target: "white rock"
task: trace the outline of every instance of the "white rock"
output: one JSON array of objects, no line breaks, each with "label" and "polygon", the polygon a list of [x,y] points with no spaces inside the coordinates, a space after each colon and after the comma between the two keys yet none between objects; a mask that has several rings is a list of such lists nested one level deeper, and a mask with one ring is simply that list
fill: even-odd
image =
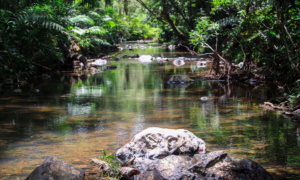
[{"label": "white rock", "polygon": [[203,101],[207,101],[209,99],[206,97],[201,97],[200,100]]},{"label": "white rock", "polygon": [[139,57],[139,61],[143,63],[148,63],[152,62],[151,58],[152,60],[152,56],[148,55],[142,55]]},{"label": "white rock", "polygon": [[90,64],[93,66],[102,66],[107,64],[107,60],[98,59],[96,60]]},{"label": "white rock", "polygon": [[198,68],[201,67],[206,67],[207,66],[207,62],[205,61],[198,61],[197,60],[196,65]]},{"label": "white rock", "polygon": [[173,129],[168,129],[153,127],[145,130],[139,133],[128,143],[119,149],[116,153],[116,157],[119,161],[123,162],[127,162],[133,158],[144,157],[148,159],[157,159],[155,158],[174,154],[194,154],[199,152],[206,153],[206,145],[204,141],[196,136],[188,130],[182,129],[175,130]]},{"label": "white rock", "polygon": [[173,64],[176,66],[181,66],[185,64],[185,61],[181,59],[177,59],[173,61]]},{"label": "white rock", "polygon": [[245,63],[241,62],[238,64],[239,68],[242,68],[244,64]]},{"label": "white rock", "polygon": [[13,91],[13,92],[18,93],[22,93],[22,90],[20,89],[16,89],[14,90]]}]

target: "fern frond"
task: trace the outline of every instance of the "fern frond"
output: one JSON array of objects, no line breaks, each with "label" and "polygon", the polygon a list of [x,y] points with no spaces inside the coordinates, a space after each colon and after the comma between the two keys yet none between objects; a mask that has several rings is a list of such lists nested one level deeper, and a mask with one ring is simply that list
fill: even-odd
[{"label": "fern frond", "polygon": [[95,35],[105,35],[106,33],[105,29],[100,28],[102,27],[96,26],[92,26],[94,27],[91,27],[87,29],[82,29],[77,27],[71,30],[74,32],[82,36],[84,36],[88,34]]},{"label": "fern frond", "polygon": [[90,11],[87,13],[91,16],[99,18],[102,16],[96,12],[92,11]]},{"label": "fern frond", "polygon": [[94,44],[101,45],[111,46],[111,44],[105,40],[97,38],[93,38],[92,40]]},{"label": "fern frond", "polygon": [[78,35],[83,35],[85,32],[85,30],[77,27],[71,30],[72,31],[75,33],[80,34]]},{"label": "fern frond", "polygon": [[69,19],[71,21],[69,22],[75,23],[80,22],[90,25],[92,25],[96,23],[89,17],[85,15],[79,15],[74,17],[73,17]]},{"label": "fern frond", "polygon": [[94,27],[91,27],[85,30],[85,34],[86,34],[89,33],[87,34],[101,35],[105,35],[106,34],[106,30],[101,28],[102,27],[96,26],[92,26]]},{"label": "fern frond", "polygon": [[251,41],[256,38],[260,36],[260,33],[254,33],[252,36],[247,39],[247,41]]},{"label": "fern frond", "polygon": [[44,15],[40,15],[24,13],[22,13],[16,15],[13,22],[14,22],[15,26],[21,27],[24,26],[33,26],[37,28],[42,28],[50,30],[63,31],[64,31],[64,27],[59,24],[55,22],[55,19],[50,17],[51,16]]},{"label": "fern frond", "polygon": [[232,17],[227,17],[222,19],[216,22],[221,26],[234,25],[237,23],[240,23],[241,21],[242,20],[238,17],[230,16]]}]

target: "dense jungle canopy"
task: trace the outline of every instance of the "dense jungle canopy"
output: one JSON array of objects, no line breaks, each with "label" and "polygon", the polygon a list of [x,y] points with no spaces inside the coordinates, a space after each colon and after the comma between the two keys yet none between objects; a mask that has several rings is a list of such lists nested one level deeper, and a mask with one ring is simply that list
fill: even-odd
[{"label": "dense jungle canopy", "polygon": [[46,72],[55,72],[63,67],[73,53],[79,53],[91,58],[99,57],[100,53],[106,53],[115,50],[115,46],[122,41],[146,39],[180,45],[192,53],[203,54],[210,54],[215,59],[214,66],[215,74],[219,73],[219,61],[223,61],[226,65],[229,74],[231,63],[244,62],[243,69],[266,73],[280,81],[292,82],[299,79],[300,69],[300,63],[299,49],[300,35],[299,31],[300,25],[300,1],[294,0],[166,0],[107,0],[103,1],[91,0],[0,0],[0,83],[17,83],[26,80],[34,74]]}]

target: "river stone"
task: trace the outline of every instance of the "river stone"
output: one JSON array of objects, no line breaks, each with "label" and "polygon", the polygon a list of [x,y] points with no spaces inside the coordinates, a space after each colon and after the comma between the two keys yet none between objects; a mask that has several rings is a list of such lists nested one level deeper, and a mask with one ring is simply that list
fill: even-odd
[{"label": "river stone", "polygon": [[139,56],[139,61],[143,63],[148,63],[152,62],[152,56],[148,55],[143,55]]},{"label": "river stone", "polygon": [[185,63],[184,59],[176,59],[173,61],[173,65],[177,66],[181,66],[185,65]]},{"label": "river stone", "polygon": [[173,77],[167,82],[169,83],[173,83],[177,84],[182,83],[190,83],[194,82],[194,80],[190,78],[186,75],[181,75],[175,74],[177,75],[173,75]]},{"label": "river stone", "polygon": [[139,169],[142,173],[141,175],[136,176],[136,179],[142,180],[143,179],[155,180],[160,179],[166,180],[173,179],[184,179],[188,177],[190,177],[187,179],[192,179],[196,177],[197,176],[187,170],[187,166],[188,168],[190,163],[191,158],[187,156],[170,155],[166,157],[161,159],[157,159],[153,160],[145,158],[135,158],[133,166]]},{"label": "river stone", "polygon": [[192,154],[196,153],[201,152],[205,153],[206,149],[205,142],[201,139],[195,136],[194,134],[187,130],[181,129],[176,130],[172,129],[168,129],[153,127],[145,130],[139,133],[128,143],[119,149],[116,153],[116,158],[121,162],[126,162],[134,158],[140,157],[144,157],[149,159],[153,159],[174,154],[176,155],[181,154]]},{"label": "river stone", "polygon": [[93,66],[102,66],[107,64],[107,60],[99,59],[96,60],[90,64]]},{"label": "river stone", "polygon": [[63,180],[67,179],[72,180],[83,180],[85,174],[83,170],[75,167],[60,159],[59,159],[55,156],[49,156],[43,163],[42,165],[36,168],[35,169],[26,179],[27,180],[52,180],[50,179],[57,180]]},{"label": "river stone", "polygon": [[161,159],[157,159],[153,160],[145,158],[136,158],[133,163],[132,167],[137,168],[141,170],[141,174],[135,177],[135,179],[142,180],[146,179],[149,180],[164,180],[166,179],[179,180],[186,179],[184,180],[220,179],[241,180],[239,179],[248,180],[272,180],[271,176],[266,170],[256,163],[248,159],[241,159],[229,156],[223,151],[215,151],[207,154],[196,154],[192,157],[185,155],[171,155]]}]

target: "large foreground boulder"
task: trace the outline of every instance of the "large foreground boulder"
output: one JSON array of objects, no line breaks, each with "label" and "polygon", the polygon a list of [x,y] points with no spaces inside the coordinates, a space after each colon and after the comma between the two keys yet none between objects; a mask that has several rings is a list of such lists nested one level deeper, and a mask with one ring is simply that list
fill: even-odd
[{"label": "large foreground boulder", "polygon": [[177,75],[173,75],[172,77],[168,82],[168,83],[177,84],[190,83],[194,82],[194,80],[190,78],[186,75],[181,75],[175,74]]},{"label": "large foreground boulder", "polygon": [[188,180],[198,180],[207,179],[212,180],[217,179],[240,180],[272,180],[272,178],[268,172],[263,168],[255,162],[248,159],[241,159],[229,156],[225,152],[221,151],[216,151],[206,154],[196,154],[192,157],[186,156],[187,155],[181,156],[171,155],[161,159],[152,160],[143,158],[137,158],[132,166],[141,170],[142,173],[138,176],[136,176],[136,179],[142,180],[146,179],[149,180],[166,180],[170,179],[175,180],[183,179]]},{"label": "large foreground boulder", "polygon": [[116,158],[122,162],[126,162],[134,158],[143,157],[150,159],[155,159],[174,154],[174,155],[185,154],[192,154],[200,152],[206,152],[206,147],[205,142],[201,139],[195,136],[194,134],[187,130],[181,129],[176,130],[172,129],[168,129],[152,127],[145,130],[136,135],[129,143],[125,145],[116,152]]},{"label": "large foreground boulder", "polygon": [[59,159],[55,156],[49,156],[43,163],[42,165],[36,168],[35,169],[26,179],[27,180],[68,180],[83,180],[84,178],[84,174],[85,174],[83,170],[79,168],[77,168],[60,159]]},{"label": "large foreground boulder", "polygon": [[221,179],[236,180],[271,180],[272,178],[268,172],[258,164],[251,160],[242,158],[242,159],[229,156],[223,151],[216,151],[205,154],[206,150],[205,142],[189,131],[183,129],[173,130],[175,129],[152,128],[148,128],[135,136],[129,143],[125,145],[116,152],[116,158],[121,162],[126,162],[131,165],[131,168],[139,169],[141,173],[133,178],[136,180],[199,180],[205,179],[210,180],[216,179],[217,180]]}]

